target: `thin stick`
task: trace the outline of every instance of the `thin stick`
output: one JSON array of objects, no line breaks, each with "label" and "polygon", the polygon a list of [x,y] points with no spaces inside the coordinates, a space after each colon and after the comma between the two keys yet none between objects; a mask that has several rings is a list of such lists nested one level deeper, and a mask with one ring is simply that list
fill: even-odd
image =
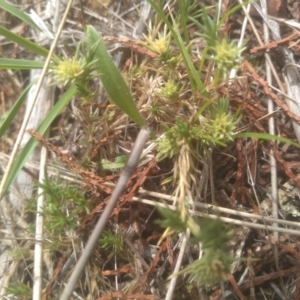
[{"label": "thin stick", "polygon": [[[193,206],[209,211],[229,214],[236,215],[242,218],[247,218],[260,220],[266,222],[274,222],[279,223],[286,226],[300,227],[300,222],[288,221],[284,219],[273,218],[268,216],[261,216],[256,214],[244,212],[239,210],[230,209],[203,203],[193,201]],[[61,174],[60,177],[65,180],[75,183],[82,184],[83,182],[78,175],[74,175],[63,168],[58,168],[58,166],[48,166],[48,174],[56,176],[57,174],[57,170],[59,170]],[[172,201],[176,198],[171,195],[150,191],[145,190],[141,188],[138,192],[139,195],[148,196],[154,197],[159,199],[158,201],[164,200],[168,201]],[[0,163],[7,163],[9,156],[1,152],[0,153]],[[39,170],[40,168],[37,164],[28,162],[24,165],[35,170]],[[153,200],[149,200],[145,199],[149,205],[156,206],[157,202]],[[115,184],[111,182],[104,182],[106,186],[114,188]],[[134,197],[133,200],[138,202],[143,203],[143,199],[140,197]],[[11,240],[22,240],[25,238],[18,238],[12,237]],[[26,240],[30,239],[35,240],[35,238],[31,238],[27,235]],[[148,147],[143,153],[147,151]],[[7,237],[1,239],[8,239]],[[282,233],[286,233],[284,230]],[[240,224],[243,226],[243,223]],[[23,226],[24,228],[27,226]],[[253,220],[250,221],[253,222]]]},{"label": "thin stick", "polygon": [[[37,205],[35,233],[34,263],[34,264],[32,296],[32,300],[42,300],[43,276],[43,253],[44,247],[43,243],[44,237],[44,209],[45,197],[44,188],[41,186],[39,186],[38,191]],[[39,183],[43,184],[47,174],[48,157],[48,153],[46,148],[42,146],[40,153],[40,162]],[[43,101],[44,105],[44,117],[50,111],[53,106],[54,99],[55,95],[53,86],[47,87],[43,87],[47,90],[46,96]],[[53,27],[52,25],[53,32],[57,32],[59,24],[58,18],[60,14],[60,2],[56,1],[55,5],[54,18]],[[49,130],[46,130],[45,137],[49,137]],[[68,9],[64,15],[67,16],[68,13]],[[66,19],[66,18],[62,20],[63,25]],[[53,16],[52,11],[48,14]],[[47,85],[46,81],[44,85]]]},{"label": "thin stick", "polygon": [[[299,222],[289,221],[282,219],[274,218],[266,216],[261,216],[256,214],[244,212],[232,209],[225,208],[217,206],[211,204],[207,204],[193,201],[193,206],[198,208],[207,210],[209,212],[214,212],[230,214],[238,216],[242,218],[247,218],[264,221],[264,222],[268,221],[269,222],[276,222],[287,226],[300,227],[300,223]],[[140,189],[138,193],[139,194],[145,196],[143,195],[154,197],[160,199],[160,204],[162,199],[171,202],[175,198],[174,196],[160,193],[148,191],[141,189]],[[143,199],[136,197],[133,198],[134,201],[139,201],[142,203]],[[154,203],[150,205],[156,206],[157,202],[150,200],[145,199]],[[109,184],[109,186],[114,186],[113,184]],[[253,222],[253,220],[250,221]]]},{"label": "thin stick", "polygon": [[174,276],[177,272],[178,273],[181,267],[183,258],[187,244],[190,234],[190,232],[188,228],[185,234],[184,232],[184,234],[177,261],[173,272],[173,276],[171,280],[170,283],[165,299],[166,300],[170,300],[173,298],[173,294],[176,287],[177,277],[178,276]]},{"label": "thin stick", "polygon": [[[44,221],[44,217],[43,212],[45,196],[43,188],[39,186],[38,193],[37,207],[36,222],[35,242],[34,261],[34,274],[33,291],[32,300],[40,300],[42,297],[42,274],[43,276],[42,267],[43,249]],[[41,150],[41,165],[43,165],[40,171],[39,182],[43,183],[46,173],[47,153],[47,149],[43,147]]]},{"label": "thin stick", "polygon": [[[274,219],[278,218],[278,198],[277,175],[277,166],[273,151],[274,150],[270,149],[270,160],[271,182],[271,186],[272,208],[272,215]],[[275,135],[275,121],[274,116],[270,116],[268,124],[269,126],[269,134]],[[272,83],[272,77],[270,65],[267,61],[265,68],[266,68],[266,78],[269,85],[273,84]],[[269,34],[268,25],[264,22],[263,24],[265,43],[267,43],[270,41]],[[274,104],[272,98],[268,96],[268,114],[272,113],[274,110]],[[277,245],[274,245],[274,252],[275,262],[278,270],[278,249]],[[261,4],[263,4],[263,8],[262,10],[267,16],[267,6],[266,1],[261,1]],[[275,231],[273,234],[275,242],[279,242],[279,233]],[[274,222],[273,224],[274,228],[278,226],[278,223]]]},{"label": "thin stick", "polygon": [[[275,68],[273,64],[269,54],[267,52],[265,56],[265,57],[272,71],[272,73],[276,81],[276,82],[280,88],[281,91],[284,91],[284,89],[280,79],[279,78]],[[260,46],[263,46],[263,43],[257,30],[249,14],[244,6],[242,6],[242,8],[253,30],[254,35],[255,35],[258,42]],[[242,0],[238,0],[239,2],[239,3],[243,5],[243,1]],[[257,7],[256,3],[252,3],[253,6]],[[259,9],[258,12],[260,12]]]},{"label": "thin stick", "polygon": [[[243,226],[251,228],[260,229],[270,231],[274,231],[282,233],[292,234],[295,235],[300,236],[300,231],[298,230],[289,229],[278,227],[270,226],[263,224],[259,224],[251,222],[244,221],[233,219],[226,217],[221,217],[217,215],[214,215],[200,212],[190,209],[188,211],[191,215],[201,217],[213,219],[218,219],[226,223],[236,225]],[[133,197],[132,201],[137,201],[137,202],[146,204],[154,206],[159,206],[164,208],[168,208],[172,210],[174,210],[177,208],[172,205],[170,205],[153,201],[154,200],[141,199],[137,197]]]},{"label": "thin stick", "polygon": [[148,139],[150,132],[147,128],[143,127],[140,131],[129,158],[125,167],[122,171],[120,177],[108,203],[105,208],[92,233],[80,258],[77,263],[73,272],[59,300],[68,300],[70,297],[83,271],[102,232],[110,216],[112,211],[116,205],[119,197],[122,193],[129,179],[135,170],[137,166],[142,152],[145,144]]}]

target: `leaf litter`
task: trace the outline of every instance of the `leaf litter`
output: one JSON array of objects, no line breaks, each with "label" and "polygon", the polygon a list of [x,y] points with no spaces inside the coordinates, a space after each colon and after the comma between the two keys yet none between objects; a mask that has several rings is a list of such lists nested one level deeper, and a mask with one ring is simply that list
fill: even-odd
[{"label": "leaf litter", "polygon": [[[154,222],[161,217],[154,208],[156,203],[171,197],[176,188],[172,182],[172,172],[175,162],[173,158],[158,162],[154,159],[156,154],[154,150],[145,164],[138,167],[113,213],[106,229],[114,233],[121,231],[123,240],[128,239],[134,248],[124,242],[124,249],[109,258],[109,251],[98,246],[73,297],[79,299],[92,297],[96,299],[164,299],[169,285],[168,278],[174,269],[180,246],[180,240],[177,236],[169,237],[156,247],[156,245],[164,231]],[[128,121],[117,108],[106,103],[107,97],[99,84],[90,88],[101,92],[93,98],[96,103],[79,104],[78,100],[73,102],[73,106],[65,110],[52,129],[49,142],[31,131],[51,153],[51,157],[61,168],[59,174],[72,176],[80,182],[80,189],[85,192],[85,201],[89,202],[88,213],[78,215],[78,227],[73,229],[73,233],[67,232],[59,240],[53,239],[54,246],[50,247],[54,267],[45,277],[45,291],[42,299],[58,299],[62,283],[66,281],[76,259],[70,260],[72,251],[78,256],[82,250],[81,244],[85,242],[111,193],[119,174],[118,170],[109,172],[101,168],[101,158],[112,160],[121,155],[128,153],[137,133],[137,127]],[[287,181],[299,188],[299,150],[286,144],[240,138],[213,152],[211,162],[199,160],[196,167],[198,178],[193,179],[192,194],[195,201],[211,204],[212,193],[215,205],[240,211],[241,217],[230,217],[243,221],[251,221],[241,214],[246,212],[268,216],[272,208],[261,209],[260,205],[270,194],[270,174],[269,157],[271,149],[278,164],[278,191]],[[278,243],[272,239],[272,232],[261,229],[242,230],[243,226],[233,226],[235,245],[228,246],[233,256],[251,259],[240,261],[226,283],[208,287],[189,282],[186,276],[180,276],[173,299],[220,299],[222,292],[226,291],[226,299],[234,299],[234,294],[241,299],[258,299],[262,294],[269,299],[281,299],[282,295],[287,299],[299,299],[300,287],[296,280],[299,275],[299,248],[297,235],[281,234]],[[140,40],[132,40],[128,30],[135,27],[133,20],[138,20],[139,15],[131,1],[111,1],[106,8],[99,11],[103,18],[113,18],[120,14],[121,8],[129,13],[117,18],[112,30],[105,26],[103,32],[105,41],[115,57],[122,56],[119,65],[142,114],[157,134],[162,133],[161,122],[170,122],[177,115],[184,117],[195,110],[189,102],[190,92],[179,92],[180,101],[171,103],[163,99],[157,99],[157,93],[146,90],[165,76],[161,70],[166,67],[155,59],[158,55],[144,48]],[[300,124],[300,117],[285,104],[283,97],[266,82],[264,70],[260,67],[264,57],[250,57],[239,65],[240,75],[234,82],[225,82],[211,91],[213,98],[215,93],[230,98],[230,110],[235,111],[240,109],[242,117],[239,126],[261,133],[268,132],[267,96],[273,99],[278,108],[274,113],[278,133],[295,141],[291,119]],[[249,52],[258,55],[258,51],[268,51],[279,74],[284,62],[277,59],[279,47],[294,45],[297,34],[290,28],[285,28],[287,38],[258,47],[248,27]],[[32,271],[28,265],[31,257],[25,257],[14,275],[16,282],[30,283]],[[237,11],[235,20],[228,19],[229,34],[232,39],[239,33],[243,12]],[[200,249],[192,243],[187,248],[182,264],[186,266],[197,259]],[[80,132],[80,138],[74,142],[82,147],[78,158],[65,150],[72,141],[74,128]],[[279,217],[297,223],[299,219],[287,213],[280,206]],[[187,78],[182,64],[179,69],[181,73],[177,79],[185,86]],[[192,49],[194,65],[199,63],[198,52],[204,50]],[[278,258],[279,264],[275,265],[274,248],[275,243],[279,249]],[[101,22],[95,17],[91,16],[94,26],[101,28]],[[211,177],[205,179],[205,164],[211,169]],[[196,192],[201,180],[205,180],[203,192]],[[200,75],[208,78],[215,71],[207,69],[207,74]],[[4,97],[11,97],[11,92],[4,88]],[[294,203],[300,202],[295,188]],[[144,259],[149,268],[145,268],[139,255]],[[23,216],[29,221],[32,214],[28,213]],[[224,1],[224,9],[228,9],[228,1]],[[20,241],[19,248],[28,247]],[[258,24],[262,20],[253,16]],[[298,57],[296,44],[293,50]],[[281,283],[289,288],[282,289]],[[77,108],[77,115],[71,112]],[[271,225],[269,221],[261,224]],[[52,240],[50,235],[44,239]],[[214,189],[210,186],[213,179]],[[2,151],[8,151],[5,146]],[[235,253],[239,247],[240,253]],[[63,133],[58,128],[63,128]]]}]

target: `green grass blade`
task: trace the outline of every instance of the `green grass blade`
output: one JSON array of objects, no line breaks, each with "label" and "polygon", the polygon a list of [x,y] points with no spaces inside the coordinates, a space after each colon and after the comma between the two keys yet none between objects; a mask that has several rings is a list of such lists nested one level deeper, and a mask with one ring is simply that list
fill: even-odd
[{"label": "green grass blade", "polygon": [[[25,164],[31,154],[38,143],[38,142],[35,138],[31,138],[17,156],[12,166],[12,168],[7,180],[6,184],[4,187],[3,193],[5,193],[8,189],[11,184],[15,179],[19,172]],[[42,136],[49,127],[52,122],[66,105],[67,105],[74,95],[76,94],[77,90],[75,86],[71,86],[67,91],[51,110],[44,120],[40,125],[37,130]]]},{"label": "green grass blade", "polygon": [[128,159],[128,157],[127,155],[124,155],[116,157],[115,162],[111,162],[106,160],[107,159],[102,159],[101,164],[102,168],[105,170],[112,170],[124,168]]},{"label": "green grass blade", "polygon": [[15,6],[11,5],[5,1],[1,0],[0,1],[0,8],[1,8],[6,11],[13,15],[27,24],[36,29],[40,31],[40,29],[32,20],[29,16],[18,9]]},{"label": "green grass blade", "polygon": [[44,62],[38,61],[29,60],[21,59],[14,59],[0,58],[0,69],[9,69],[14,70],[12,69],[22,70],[41,69],[43,68],[44,64]]},{"label": "green grass blade", "polygon": [[244,133],[240,133],[233,136],[236,138],[256,138],[261,140],[265,140],[276,141],[290,144],[298,148],[300,147],[300,145],[297,143],[292,141],[292,140],[282,137],[274,135],[263,133],[250,132],[246,132]]},{"label": "green grass blade", "polygon": [[218,25],[218,29],[226,22],[233,13],[242,8],[242,6],[246,7],[249,4],[253,2],[255,2],[255,0],[249,0],[242,3],[243,4],[238,4],[236,5],[224,14],[220,20]]},{"label": "green grass blade", "polygon": [[0,27],[0,35],[1,35],[12,41],[16,43],[22,47],[38,55],[40,55],[46,58],[49,52],[46,48],[42,47],[35,43],[31,42],[31,41],[16,34],[12,32],[1,26]]},{"label": "green grass blade", "polygon": [[87,26],[87,33],[89,48],[94,50],[95,56],[97,60],[94,64],[97,70],[102,83],[107,93],[114,104],[116,105],[124,112],[134,121],[139,125],[142,126],[146,123],[141,116],[136,106],[128,87],[125,82],[120,72],[114,63],[111,57],[107,51],[104,43],[102,39],[96,31],[92,26]]},{"label": "green grass blade", "polygon": [[186,43],[189,44],[189,38],[187,26],[187,9],[186,9],[189,4],[190,6],[190,3],[186,3],[186,1],[178,1],[178,4],[180,12],[180,19],[181,27],[183,31],[184,37]]},{"label": "green grass blade", "polygon": [[33,81],[31,84],[26,87],[26,88],[22,93],[12,108],[3,122],[1,123],[0,128],[0,139],[6,131],[14,118],[22,105],[25,99],[28,91],[31,87],[36,81]]}]

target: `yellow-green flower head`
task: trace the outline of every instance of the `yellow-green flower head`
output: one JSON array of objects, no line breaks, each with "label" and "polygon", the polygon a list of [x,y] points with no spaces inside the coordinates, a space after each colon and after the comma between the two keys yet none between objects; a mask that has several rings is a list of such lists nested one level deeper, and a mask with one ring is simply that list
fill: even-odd
[{"label": "yellow-green flower head", "polygon": [[240,59],[241,54],[244,49],[244,48],[236,46],[233,42],[228,41],[227,39],[223,39],[222,41],[218,42],[216,42],[214,50],[215,56],[213,59],[218,63],[218,67],[222,69],[223,71],[227,71],[235,67],[239,64],[241,57]]},{"label": "yellow-green flower head", "polygon": [[233,140],[233,135],[237,125],[238,121],[233,119],[229,114],[223,113],[218,115],[217,115],[215,119],[210,121],[210,126],[209,126],[211,130],[212,136],[218,139],[218,140],[229,141]]},{"label": "yellow-green flower head", "polygon": [[84,59],[78,59],[74,57],[71,59],[65,59],[61,60],[59,64],[53,67],[53,71],[55,80],[60,83],[63,83],[64,86],[70,82],[73,82],[81,76],[84,72]]},{"label": "yellow-green flower head", "polygon": [[172,80],[168,80],[165,85],[165,87],[163,87],[158,95],[164,97],[168,99],[174,100],[178,98],[179,94],[178,87],[174,81]]},{"label": "yellow-green flower head", "polygon": [[170,35],[165,32],[163,33],[159,33],[158,35],[158,39],[153,40],[145,35],[144,36],[145,39],[147,43],[148,48],[159,55],[164,55],[168,53],[169,51],[170,39]]},{"label": "yellow-green flower head", "polygon": [[164,53],[168,52],[169,47],[168,43],[164,37],[161,38],[157,40],[152,44],[153,50],[159,54],[166,54]]}]

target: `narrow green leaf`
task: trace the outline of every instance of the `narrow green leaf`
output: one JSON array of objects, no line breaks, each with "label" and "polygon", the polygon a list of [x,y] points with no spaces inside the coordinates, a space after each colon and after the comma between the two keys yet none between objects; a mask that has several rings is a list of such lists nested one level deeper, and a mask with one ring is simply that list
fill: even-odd
[{"label": "narrow green leaf", "polygon": [[[35,138],[31,138],[27,143],[24,148],[20,151],[13,163],[12,168],[5,186],[3,193],[5,193],[8,189],[11,184],[15,179],[19,172],[25,164],[31,154],[35,148],[38,142]],[[37,130],[42,136],[49,127],[52,122],[58,115],[61,111],[69,102],[75,94],[76,94],[77,90],[75,86],[71,86],[58,102],[55,105],[40,125]]]},{"label": "narrow green leaf", "polygon": [[182,30],[184,35],[184,39],[187,44],[189,43],[189,38],[187,24],[187,16],[188,18],[187,12],[187,8],[190,3],[188,3],[185,1],[178,1],[178,4],[180,12],[180,22]]},{"label": "narrow green leaf", "polygon": [[101,164],[103,168],[103,169],[107,170],[111,170],[118,169],[125,167],[126,162],[128,158],[127,155],[121,155],[123,156],[118,156],[115,160],[115,162],[111,162],[104,159],[102,159]]},{"label": "narrow green leaf", "polygon": [[14,6],[6,2],[7,1],[0,0],[0,7],[24,22],[34,28],[40,31],[40,29],[32,20],[28,15],[24,13]]},{"label": "narrow green leaf", "polygon": [[104,87],[112,102],[120,108],[124,112],[134,121],[139,125],[142,126],[146,123],[141,116],[136,106],[128,87],[125,82],[120,72],[114,63],[111,57],[107,51],[104,43],[102,39],[96,31],[92,26],[87,26],[87,33],[89,49],[93,49],[95,52],[95,57],[97,60],[94,65],[97,68],[98,74]]},{"label": "narrow green leaf", "polygon": [[255,0],[247,0],[249,1],[244,1],[240,4],[238,4],[233,7],[223,15],[218,24],[218,29],[226,22],[233,13],[240,9],[244,6],[245,7],[249,4],[253,2],[255,2]]},{"label": "narrow green leaf", "polygon": [[43,68],[44,64],[44,62],[38,61],[29,60],[21,59],[14,59],[0,58],[0,69],[9,69],[14,70],[12,69],[22,70],[41,69]]},{"label": "narrow green leaf", "polygon": [[255,138],[263,140],[266,140],[277,141],[290,144],[298,148],[300,147],[300,145],[297,143],[292,141],[292,140],[282,137],[274,135],[263,133],[250,132],[246,132],[244,133],[240,133],[233,136],[236,138]]},{"label": "narrow green leaf", "polygon": [[49,52],[46,48],[42,47],[35,43],[31,42],[31,41],[16,34],[12,32],[1,26],[0,27],[0,35],[1,35],[12,41],[16,43],[22,47],[25,48],[38,55],[40,55],[46,58]]},{"label": "narrow green leaf", "polygon": [[28,91],[35,82],[34,80],[30,85],[28,85],[24,91],[22,93],[10,111],[5,119],[0,126],[0,139],[6,131],[11,123],[13,119],[16,115],[20,108],[26,98],[27,93]]}]

